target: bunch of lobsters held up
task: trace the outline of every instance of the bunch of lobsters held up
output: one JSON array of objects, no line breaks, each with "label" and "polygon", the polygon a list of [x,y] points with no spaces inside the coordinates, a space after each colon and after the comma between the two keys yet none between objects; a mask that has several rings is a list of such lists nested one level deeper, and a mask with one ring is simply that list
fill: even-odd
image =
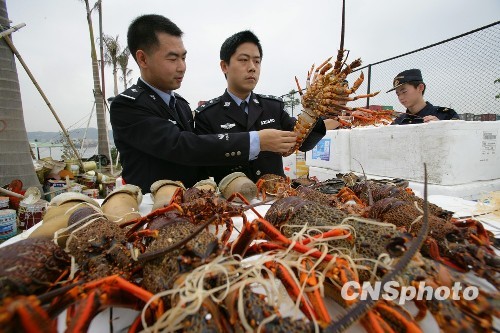
[{"label": "bunch of lobsters held up", "polygon": [[[489,235],[477,220],[454,220],[450,213],[417,197],[403,184],[375,182],[346,175],[324,182],[308,179],[289,180],[277,175],[265,175],[256,185],[241,174],[229,175],[219,186],[208,179],[187,190],[180,182],[164,180],[152,185],[153,210],[144,217],[137,213],[142,197],[138,187],[131,185],[115,190],[100,205],[91,198],[75,193],[63,193],[51,201],[43,222],[25,239],[4,247],[0,251],[0,330],[5,332],[32,331],[57,332],[57,320],[65,309],[67,332],[87,331],[93,318],[106,307],[124,307],[137,310],[137,316],[130,324],[129,331],[212,331],[217,332],[261,331],[340,332],[357,321],[369,332],[420,332],[422,319],[430,312],[441,331],[448,332],[491,332],[499,310],[498,273],[500,262],[492,246]],[[433,290],[449,288],[458,282],[463,286],[456,293],[439,300],[435,297],[413,300],[419,311],[410,314],[399,299],[360,298],[362,284],[384,284],[397,280],[400,290],[423,283]],[[465,289],[474,287],[478,290],[475,300],[467,299]],[[337,313],[325,304],[334,302],[346,310]],[[470,275],[482,277],[480,285],[471,281]],[[260,213],[263,207],[268,208],[264,216]]]}]

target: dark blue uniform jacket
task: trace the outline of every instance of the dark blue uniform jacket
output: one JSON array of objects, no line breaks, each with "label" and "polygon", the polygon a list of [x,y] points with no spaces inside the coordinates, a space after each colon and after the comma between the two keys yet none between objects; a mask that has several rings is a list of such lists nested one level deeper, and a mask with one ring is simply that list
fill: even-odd
[{"label": "dark blue uniform jacket", "polygon": [[[297,120],[289,115],[284,109],[284,103],[282,99],[272,96],[251,93],[248,109],[248,115],[241,109],[226,91],[223,95],[210,101],[196,109],[195,116],[195,132],[201,134],[230,132],[228,133],[237,133],[249,131],[256,131],[269,128],[274,129],[292,131]],[[242,172],[255,182],[264,174],[270,173],[284,176],[282,155],[265,151],[260,153],[256,159],[251,161],[245,161],[237,165],[229,166],[212,167],[208,168],[209,176],[213,176],[218,183],[225,175],[235,172]],[[313,148],[326,133],[325,123],[321,120],[315,124],[312,132],[303,143],[300,150],[307,151]]]},{"label": "dark blue uniform jacket", "polygon": [[[150,187],[153,182],[162,179],[179,180],[183,182],[186,187],[192,187],[198,180],[206,178],[202,166],[213,165],[236,165],[248,162],[250,140],[248,133],[225,133],[218,135],[203,135],[199,136],[193,133],[193,119],[192,112],[187,101],[175,93],[177,103],[173,111],[155,92],[139,79],[138,83],[117,96],[113,101],[110,108],[110,117],[115,144],[120,154],[123,169],[122,176],[126,182],[141,187],[143,193],[150,192]],[[226,153],[239,150],[240,154],[227,157]]]},{"label": "dark blue uniform jacket", "polygon": [[392,125],[399,125],[414,124],[423,123],[423,117],[430,115],[436,116],[439,120],[446,120],[459,119],[458,115],[453,109],[442,107],[433,106],[430,102],[426,102],[426,106],[420,111],[414,115],[410,114],[407,109],[406,113],[399,116],[393,121]]}]

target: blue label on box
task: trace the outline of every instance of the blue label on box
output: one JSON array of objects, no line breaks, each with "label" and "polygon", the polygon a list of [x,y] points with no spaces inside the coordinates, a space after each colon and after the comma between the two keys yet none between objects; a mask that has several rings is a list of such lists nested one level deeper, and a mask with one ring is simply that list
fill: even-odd
[{"label": "blue label on box", "polygon": [[330,160],[330,151],[331,139],[321,139],[318,143],[312,150],[312,159],[314,159],[328,161]]}]

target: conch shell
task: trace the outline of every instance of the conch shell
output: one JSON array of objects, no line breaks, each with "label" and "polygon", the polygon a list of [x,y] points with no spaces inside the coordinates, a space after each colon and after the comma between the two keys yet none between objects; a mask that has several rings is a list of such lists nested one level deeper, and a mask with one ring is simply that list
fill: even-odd
[{"label": "conch shell", "polygon": [[139,207],[142,201],[142,194],[141,190],[138,186],[127,184],[111,192],[104,200],[101,206],[104,215],[111,221],[121,224],[135,219],[141,217],[139,210]]},{"label": "conch shell", "polygon": [[150,188],[151,192],[151,197],[154,203],[152,209],[152,211],[165,206],[169,205],[173,196],[179,188],[183,193],[186,189],[182,182],[178,181],[166,180],[158,180],[152,184]]}]

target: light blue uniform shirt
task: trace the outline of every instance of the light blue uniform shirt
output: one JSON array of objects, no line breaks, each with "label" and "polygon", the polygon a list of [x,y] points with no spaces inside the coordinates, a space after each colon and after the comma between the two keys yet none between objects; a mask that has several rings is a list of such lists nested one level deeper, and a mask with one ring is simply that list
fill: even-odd
[{"label": "light blue uniform shirt", "polygon": [[[172,91],[168,92],[164,92],[154,87],[145,81],[144,79],[140,78],[142,82],[143,82],[148,86],[161,97],[164,102],[168,105],[170,105],[170,99],[173,98],[175,99],[175,97],[172,97]],[[173,111],[175,111],[174,109]]]},{"label": "light blue uniform shirt", "polygon": [[[260,152],[260,139],[258,134],[257,131],[251,131],[249,132],[250,138],[250,143],[249,160],[253,160],[257,158],[257,157]],[[227,91],[228,93],[236,103],[239,107],[243,100],[233,94],[228,90]],[[249,94],[245,100],[247,104],[246,103],[245,111],[248,115],[249,107],[249,103],[251,94]]]}]

